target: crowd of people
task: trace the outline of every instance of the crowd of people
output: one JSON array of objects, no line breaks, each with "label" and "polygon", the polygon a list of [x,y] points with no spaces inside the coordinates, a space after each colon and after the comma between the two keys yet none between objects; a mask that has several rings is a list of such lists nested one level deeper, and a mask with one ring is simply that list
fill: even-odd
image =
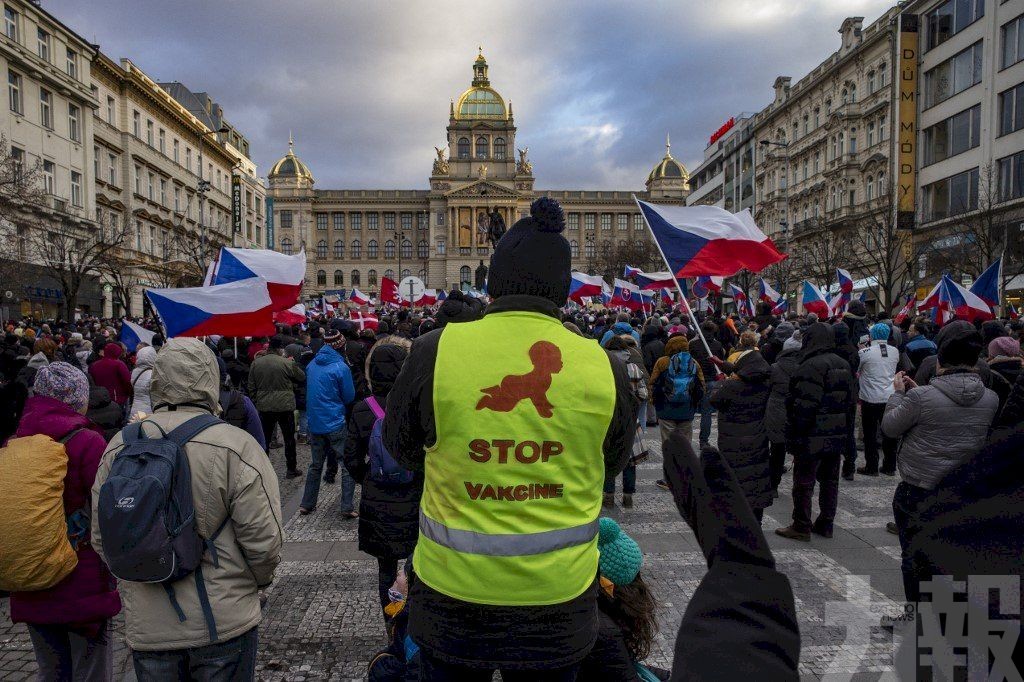
[{"label": "crowd of people", "polygon": [[[889,530],[899,535],[906,599],[920,600],[920,583],[935,574],[1019,573],[1024,399],[1020,322],[950,322],[939,328],[921,316],[897,324],[882,311],[872,316],[858,300],[833,321],[802,313],[776,316],[762,303],[751,317],[664,307],[649,315],[567,307],[571,259],[558,204],[544,198],[497,243],[488,280],[490,305],[454,290],[438,308],[380,311],[374,331],[345,318],[317,316],[268,338],[155,338],[131,348],[120,341],[121,321],[86,318],[72,322],[25,319],[7,324],[0,350],[0,470],[27,438],[41,434],[63,445],[67,463],[59,505],[76,560],[45,584],[31,586],[26,548],[6,545],[3,530],[26,521],[34,511],[3,504],[3,496],[43,475],[28,465],[0,480],[0,589],[9,590],[11,619],[28,625],[42,679],[111,679],[111,618],[125,610],[127,640],[139,680],[253,678],[263,590],[272,583],[284,540],[276,459],[283,454],[284,478],[299,478],[297,445],[311,446],[299,514],[316,510],[322,486],[341,480],[339,523],[357,521],[359,548],[378,562],[378,593],[389,639],[367,671],[372,680],[483,680],[499,669],[506,680],[641,680],[699,678],[796,679],[800,645],[793,594],[761,531],[764,510],[776,503],[784,475],[792,475],[793,523],[774,532],[799,543],[833,535],[841,478],[899,475]],[[634,507],[637,464],[649,457],[651,439],[660,439],[666,489],[696,536],[709,566],[678,631],[672,672],[644,665],[658,629],[657,600],[643,579],[643,555],[637,542],[601,509]],[[157,550],[125,540],[134,530],[121,525],[153,491],[139,482],[155,458],[184,454],[188,514]],[[134,574],[145,551],[169,551],[178,562],[197,552],[192,567],[147,582]],[[187,526],[199,544],[186,551],[175,546]],[[820,512],[812,519],[814,487]]]}]

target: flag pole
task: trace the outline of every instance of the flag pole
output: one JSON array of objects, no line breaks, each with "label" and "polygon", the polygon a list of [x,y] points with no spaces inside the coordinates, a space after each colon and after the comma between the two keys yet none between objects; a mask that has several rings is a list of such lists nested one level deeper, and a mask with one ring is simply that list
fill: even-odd
[{"label": "flag pole", "polygon": [[692,310],[686,301],[681,285],[676,274],[664,253],[660,244],[655,236],[648,220],[634,193],[632,196],[637,205],[638,209],[643,217],[653,240],[668,270],[672,276],[673,280],[680,295],[680,299],[686,310],[710,358],[713,354],[708,343]]}]

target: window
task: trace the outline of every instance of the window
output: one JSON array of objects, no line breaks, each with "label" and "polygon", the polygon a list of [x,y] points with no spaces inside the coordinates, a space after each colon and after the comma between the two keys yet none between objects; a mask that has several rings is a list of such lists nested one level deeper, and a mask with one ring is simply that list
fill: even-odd
[{"label": "window", "polygon": [[78,78],[78,54],[73,50],[67,48],[66,55],[66,73],[71,77],[77,80]]},{"label": "window", "polygon": [[360,286],[361,284],[360,272],[357,270],[351,270],[350,280],[351,286],[356,287]]},{"label": "window", "polygon": [[174,209],[176,212],[180,212],[181,198],[181,191],[180,187],[175,186],[174,191]]},{"label": "window", "polygon": [[133,111],[133,133],[135,137],[141,139],[141,119],[139,111]]},{"label": "window", "polygon": [[337,212],[332,214],[333,222],[333,227],[335,231],[343,231],[345,228],[345,214],[343,213]]},{"label": "window", "polygon": [[596,214],[592,213],[585,213],[584,216],[584,227],[586,231],[594,231],[596,224]]},{"label": "window", "polygon": [[579,230],[580,217],[579,213],[568,213],[568,226],[569,230],[574,231]]},{"label": "window", "polygon": [[488,141],[486,137],[480,136],[476,138],[475,151],[475,157],[478,159],[486,159],[488,156]]},{"label": "window", "polygon": [[191,171],[192,167],[192,152],[191,148],[186,147],[186,159],[185,166],[186,170]]},{"label": "window", "polygon": [[1000,118],[999,134],[1004,135],[1015,131],[1024,128],[1024,83],[999,94]]},{"label": "window", "polygon": [[875,72],[872,70],[867,73],[867,90],[869,95],[875,91]]},{"label": "window", "polygon": [[978,202],[978,190],[979,170],[975,168],[926,186],[924,192],[926,220],[936,220],[976,209]]},{"label": "window", "polygon": [[149,146],[153,148],[154,142],[154,124],[152,120],[147,120],[146,125],[146,141]]},{"label": "window", "polygon": [[79,207],[83,206],[82,191],[82,177],[81,172],[71,171],[70,175],[71,183],[71,196],[70,196],[72,205]]},{"label": "window", "polygon": [[633,215],[634,230],[637,231],[643,230],[645,226],[643,216],[638,213]]},{"label": "window", "polygon": [[594,242],[595,241],[591,238],[586,239],[584,251],[585,257],[589,260],[595,258],[596,251]]},{"label": "window", "polygon": [[857,89],[856,84],[850,84],[849,89],[849,103],[856,103],[857,99]]},{"label": "window", "polygon": [[40,122],[42,126],[49,129],[53,129],[52,102],[52,95],[49,91],[40,88]]},{"label": "window", "polygon": [[342,270],[335,270],[333,274],[333,284],[336,286],[342,286],[344,283],[344,276]]},{"label": "window", "polygon": [[879,88],[884,87],[887,81],[887,64],[883,61],[879,66],[877,71],[878,75],[878,81]]},{"label": "window", "polygon": [[11,156],[15,182],[16,181],[21,181],[23,175],[25,160],[25,152],[23,149],[11,146]]},{"label": "window", "polygon": [[412,259],[412,244],[410,240],[403,238],[400,249],[402,259]]},{"label": "window", "polygon": [[580,254],[579,244],[577,240],[576,239],[570,241],[571,258],[578,258]]},{"label": "window", "polygon": [[350,215],[350,219],[351,229],[354,231],[360,231],[362,223],[362,213],[354,213]]},{"label": "window", "polygon": [[601,227],[602,231],[610,231],[612,228],[612,214],[608,213],[601,213]]},{"label": "window", "polygon": [[390,212],[384,214],[384,229],[388,231],[394,231],[396,222],[395,219],[395,214]]},{"label": "window", "polygon": [[874,122],[869,122],[867,125],[867,129],[866,146],[869,147],[873,146],[875,139],[875,126]]},{"label": "window", "polygon": [[394,270],[389,268],[389,269],[385,270],[383,276],[391,280],[395,280],[395,274]]},{"label": "window", "polygon": [[813,116],[814,128],[817,129],[820,125],[820,108],[816,107],[813,112]]},{"label": "window", "polygon": [[340,239],[335,240],[333,250],[335,259],[342,259],[344,256],[344,240]]},{"label": "window", "polygon": [[282,252],[286,255],[292,255],[292,239],[285,237],[281,239],[281,248]]},{"label": "window", "polygon": [[161,128],[158,132],[158,148],[161,153],[164,154],[166,153],[166,134],[165,130]]},{"label": "window", "polygon": [[140,166],[135,166],[134,170],[135,186],[135,194],[142,195],[141,182],[141,176],[142,172]]},{"label": "window", "polygon": [[436,216],[436,224],[439,226],[443,226],[445,223],[445,215],[444,211],[437,211]]},{"label": "window", "polygon": [[175,138],[172,142],[172,153],[173,159],[175,163],[179,163],[179,140]]},{"label": "window", "polygon": [[115,125],[115,99],[111,96],[107,96],[106,112],[106,116],[108,124]]},{"label": "window", "polygon": [[417,219],[416,221],[418,230],[427,230],[429,226],[429,213],[425,211],[416,213]]},{"label": "window", "polygon": [[379,214],[375,213],[367,213],[367,229],[373,231],[378,230],[379,220]]},{"label": "window", "polygon": [[931,49],[943,43],[950,38],[984,15],[984,0],[949,0],[924,16],[926,31],[926,49]]},{"label": "window", "polygon": [[497,137],[494,142],[494,159],[502,160],[506,158],[506,143],[504,137]]},{"label": "window", "polygon": [[279,215],[279,220],[281,228],[286,229],[291,229],[293,226],[293,212],[289,210],[282,210]]},{"label": "window", "polygon": [[378,258],[378,244],[377,240],[371,239],[367,245],[367,257],[370,259],[374,259]]},{"label": "window", "polygon": [[874,191],[873,176],[867,175],[865,182],[865,196],[867,201],[870,202],[874,197]]},{"label": "window", "polygon": [[315,218],[316,222],[316,229],[319,231],[326,231],[328,228],[328,223],[329,215],[326,213],[317,213]]},{"label": "window", "polygon": [[68,120],[69,138],[74,141],[79,142],[81,141],[81,133],[80,110],[78,106],[69,104],[68,109]]},{"label": "window", "polygon": [[9,102],[10,110],[15,113],[20,114],[24,114],[22,94],[22,76],[10,70],[8,75],[9,87]]},{"label": "window", "polygon": [[472,285],[471,274],[471,270],[469,266],[462,266],[460,269],[460,284],[468,285]]},{"label": "window", "polygon": [[980,104],[925,129],[924,134],[924,163],[929,164],[938,162],[976,147],[980,145]]},{"label": "window", "polygon": [[999,196],[1001,202],[1024,196],[1024,152],[1020,152],[998,160],[998,166]]},{"label": "window", "polygon": [[321,287],[326,286],[327,277],[326,275],[326,271],[322,270],[318,270],[316,274],[316,280],[317,286]]},{"label": "window", "polygon": [[5,35],[10,39],[14,41],[18,41],[18,13],[6,5],[4,7]]},{"label": "window", "polygon": [[328,249],[326,240],[319,240],[316,246],[316,257],[320,259],[324,259],[327,257]]},{"label": "window", "polygon": [[50,60],[50,34],[41,28],[37,28],[37,55],[43,60],[49,62]]},{"label": "window", "polygon": [[442,238],[438,238],[436,242],[436,251],[437,255],[446,255],[446,240]]},{"label": "window", "polygon": [[628,231],[628,214],[617,214],[617,227],[619,231]]},{"label": "window", "polygon": [[1024,14],[1002,26],[1001,30],[1002,42],[1002,59],[1001,68],[1006,68],[1024,59]]},{"label": "window", "polygon": [[427,259],[429,256],[429,249],[427,240],[423,239],[418,242],[417,247],[417,258],[422,259]]},{"label": "window", "polygon": [[412,213],[402,213],[400,217],[401,221],[401,226],[403,230],[412,230]]},{"label": "window", "polygon": [[162,206],[167,206],[166,193],[166,180],[160,178],[160,202]]},{"label": "window", "polygon": [[857,151],[857,141],[856,128],[850,128],[849,145],[849,153],[854,155]]},{"label": "window", "polygon": [[154,200],[155,194],[155,177],[153,173],[148,173],[148,197],[150,200]]},{"label": "window", "polygon": [[982,40],[978,42],[957,54],[925,73],[924,87],[925,107],[933,106],[972,86],[980,81],[982,66]]},{"label": "window", "polygon": [[42,166],[43,170],[43,185],[44,191],[48,194],[54,194],[55,182],[55,166],[54,162],[45,159]]},{"label": "window", "polygon": [[803,134],[806,136],[809,132],[809,115],[804,113],[803,120]]},{"label": "window", "polygon": [[395,242],[391,240],[387,240],[384,245],[384,259],[394,259],[396,251],[395,250]]},{"label": "window", "polygon": [[[361,259],[361,241],[357,239],[352,241],[351,246],[351,257],[354,259]],[[355,282],[352,283],[355,284]]]},{"label": "window", "polygon": [[458,140],[457,148],[458,159],[466,159],[470,158],[470,143],[468,138],[463,137]]}]

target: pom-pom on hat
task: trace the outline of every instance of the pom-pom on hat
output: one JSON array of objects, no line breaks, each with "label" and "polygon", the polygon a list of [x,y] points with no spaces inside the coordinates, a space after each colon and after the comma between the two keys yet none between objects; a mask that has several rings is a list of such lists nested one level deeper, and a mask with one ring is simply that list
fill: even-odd
[{"label": "pom-pom on hat", "polygon": [[529,217],[520,219],[503,235],[494,248],[487,283],[487,293],[496,299],[506,295],[531,295],[545,298],[562,307],[566,302],[571,281],[571,254],[569,245],[562,233],[565,227],[564,213],[558,202],[545,196],[533,202]]},{"label": "pom-pom on hat", "polygon": [[623,531],[613,519],[602,517],[599,521],[600,526],[598,542],[599,556],[599,573],[618,586],[627,585],[635,581],[643,562],[643,555],[637,543]]}]

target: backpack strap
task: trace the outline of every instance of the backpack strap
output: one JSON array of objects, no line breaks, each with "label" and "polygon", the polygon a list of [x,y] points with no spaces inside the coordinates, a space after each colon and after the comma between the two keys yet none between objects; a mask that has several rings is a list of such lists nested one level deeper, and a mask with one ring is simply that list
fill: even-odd
[{"label": "backpack strap", "polygon": [[85,430],[85,427],[80,427],[72,430],[56,441],[65,446],[75,435],[84,430]]},{"label": "backpack strap", "polygon": [[220,419],[210,414],[202,414],[188,420],[166,434],[165,438],[176,443],[182,447],[201,432],[216,424],[223,423]]},{"label": "backpack strap", "polygon": [[380,405],[375,396],[371,396],[366,399],[366,403],[370,408],[374,415],[376,419],[383,419],[385,415],[385,412]]}]

